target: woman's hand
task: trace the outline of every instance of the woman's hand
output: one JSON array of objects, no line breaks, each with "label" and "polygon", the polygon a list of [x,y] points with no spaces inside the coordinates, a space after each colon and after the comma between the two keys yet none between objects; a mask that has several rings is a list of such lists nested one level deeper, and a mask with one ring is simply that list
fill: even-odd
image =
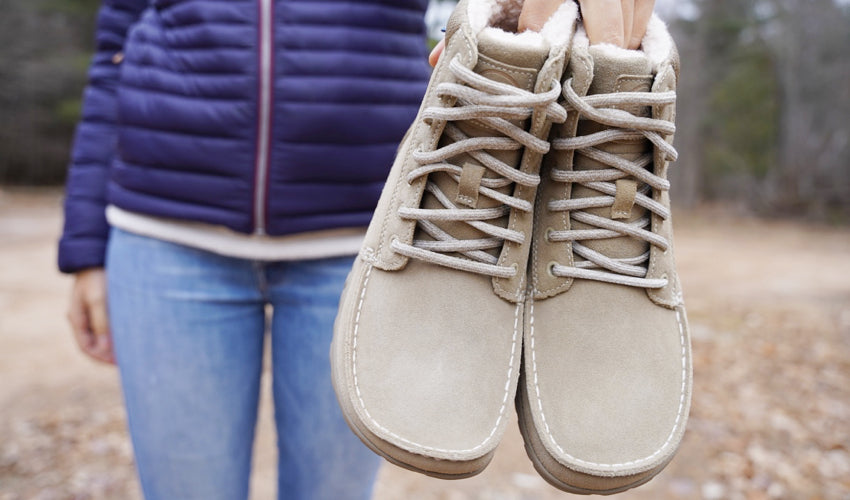
[{"label": "woman's hand", "polygon": [[[591,44],[606,43],[629,49],[639,49],[654,8],[655,0],[579,0],[583,23]],[[518,32],[529,30],[538,31],[565,0],[525,0],[519,17]],[[429,56],[429,63],[434,67],[444,49],[444,40],[441,40]]]},{"label": "woman's hand", "polygon": [[[606,43],[633,50],[639,49],[654,8],[655,0],[579,0],[583,23],[591,44]],[[542,0],[528,0],[536,4]],[[548,11],[550,17],[555,9]]]},{"label": "woman's hand", "polygon": [[67,317],[72,328],[76,342],[82,351],[92,358],[105,363],[114,364],[114,358],[106,304],[106,280],[103,268],[93,268],[76,273]]}]

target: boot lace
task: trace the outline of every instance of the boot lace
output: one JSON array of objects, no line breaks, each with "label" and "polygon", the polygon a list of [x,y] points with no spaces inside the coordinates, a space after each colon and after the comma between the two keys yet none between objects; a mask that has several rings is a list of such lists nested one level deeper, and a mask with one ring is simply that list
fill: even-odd
[{"label": "boot lace", "polygon": [[[454,142],[430,151],[415,151],[412,156],[419,166],[410,172],[407,178],[409,183],[434,172],[445,172],[459,184],[463,168],[449,161],[463,154],[467,154],[496,176],[481,178],[477,193],[500,202],[501,206],[486,208],[460,208],[432,181],[427,181],[425,188],[443,207],[438,209],[401,207],[398,212],[402,218],[416,221],[419,228],[433,240],[416,239],[410,245],[394,239],[391,247],[399,254],[455,269],[502,278],[510,278],[516,275],[517,268],[498,264],[498,258],[485,250],[500,249],[506,240],[522,245],[526,237],[523,232],[493,224],[494,220],[510,214],[510,210],[533,211],[531,202],[497,191],[514,183],[530,187],[536,187],[540,181],[539,175],[525,173],[493,156],[489,151],[530,150],[542,155],[549,151],[549,143],[509,121],[527,119],[544,112],[546,119],[559,123],[566,121],[566,111],[556,102],[562,90],[560,82],[555,78],[551,90],[538,94],[488,79],[464,67],[456,57],[448,66],[459,83],[447,82],[437,85],[437,95],[455,100],[455,107],[431,107],[423,111],[423,119],[446,123],[443,134]],[[435,222],[464,222],[487,236],[474,239],[458,239],[439,227]],[[455,123],[471,119],[502,135],[471,138]]]},{"label": "boot lace", "polygon": [[[598,145],[619,140],[647,139],[664,154],[666,160],[675,161],[678,152],[661,136],[675,132],[674,124],[666,120],[635,116],[627,111],[609,107],[617,105],[654,106],[672,104],[677,99],[674,91],[654,93],[644,92],[626,92],[579,97],[568,80],[563,87],[567,110],[578,112],[582,117],[609,127],[605,130],[587,135],[553,140],[552,148],[558,150],[570,150],[603,164],[609,168],[580,171],[553,169],[550,176],[553,180],[566,183],[576,183],[601,193],[597,196],[550,201],[547,209],[557,212],[569,212],[570,220],[585,224],[591,228],[548,232],[548,240],[554,242],[571,242],[574,254],[582,258],[570,266],[555,264],[550,268],[554,276],[594,280],[630,286],[654,289],[666,286],[667,278],[647,278],[647,263],[650,257],[649,251],[632,258],[611,258],[582,244],[582,241],[613,238],[625,236],[642,240],[665,251],[670,245],[667,239],[650,231],[652,213],[666,220],[670,217],[670,210],[651,197],[651,190],[669,190],[670,182],[645,168],[653,162],[653,153],[649,152],[632,161],[599,149]],[[612,207],[615,201],[616,181],[630,176],[641,183],[633,203],[648,210],[647,214],[632,222],[622,222],[587,212],[588,209]]]}]

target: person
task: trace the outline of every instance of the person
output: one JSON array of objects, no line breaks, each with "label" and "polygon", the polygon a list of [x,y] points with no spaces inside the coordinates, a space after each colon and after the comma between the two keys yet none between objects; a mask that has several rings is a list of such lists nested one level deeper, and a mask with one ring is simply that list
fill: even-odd
[{"label": "person", "polygon": [[[415,114],[428,79],[423,22],[426,1],[342,2],[334,6],[292,1],[191,2],[183,0],[103,0],[97,24],[97,45],[72,154],[65,205],[65,223],[58,256],[60,270],[74,275],[68,318],[78,347],[93,359],[118,365],[140,482],[146,499],[234,499],[247,497],[266,328],[270,331],[273,386],[278,452],[278,498],[369,498],[380,461],[345,426],[331,388],[327,353],[339,296],[401,137]],[[654,6],[651,0],[584,0],[580,2],[589,39],[636,49]],[[519,30],[538,29],[563,0],[527,0],[522,6]],[[442,50],[439,44],[429,58],[434,65]]]}]

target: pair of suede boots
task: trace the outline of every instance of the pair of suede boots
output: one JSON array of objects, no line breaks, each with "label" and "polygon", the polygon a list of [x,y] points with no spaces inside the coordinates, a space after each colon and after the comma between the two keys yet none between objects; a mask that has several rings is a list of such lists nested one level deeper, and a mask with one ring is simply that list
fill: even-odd
[{"label": "pair of suede boots", "polygon": [[447,25],[446,49],[433,74],[418,117],[402,143],[360,253],[343,293],[331,351],[334,384],[346,421],[369,448],[399,466],[441,478],[463,478],[479,473],[489,462],[510,420],[513,401],[529,457],[540,474],[555,487],[574,493],[616,493],[648,481],[670,461],[683,436],[690,403],[691,381],[690,339],[673,258],[667,169],[677,152],[671,147],[678,61],[675,47],[662,21],[652,18],[640,51],[589,44],[573,1],[564,3],[539,32],[515,33],[521,0],[461,0]]}]

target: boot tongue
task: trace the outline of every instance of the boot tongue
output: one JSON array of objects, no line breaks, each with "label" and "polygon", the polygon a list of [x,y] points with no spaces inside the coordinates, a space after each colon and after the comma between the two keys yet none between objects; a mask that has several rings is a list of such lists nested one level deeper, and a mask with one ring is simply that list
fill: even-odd
[{"label": "boot tongue", "polygon": [[[598,45],[588,47],[588,52],[593,60],[593,79],[586,95],[611,94],[625,92],[650,92],[653,79],[651,62],[643,52]],[[616,182],[617,193],[615,197],[614,207],[597,208],[585,210],[592,214],[626,223],[634,221],[646,215],[646,210],[634,203],[635,194],[642,186],[630,176]],[[642,240],[624,236],[614,238],[584,241],[584,245],[609,257],[616,258],[637,257],[648,250],[648,244]],[[645,139],[629,141],[616,141],[595,146],[599,149],[632,161],[651,150],[651,143]],[[611,168],[581,155],[576,155],[575,170],[592,170]],[[578,135],[586,135],[604,130],[607,126],[588,120],[582,120],[578,127]],[[637,116],[650,116],[651,110],[648,106],[628,105],[613,106]],[[577,198],[598,196],[602,193],[577,184],[573,189],[573,196]],[[576,223],[576,229],[587,229],[587,225]]]},{"label": "boot tongue", "polygon": [[511,34],[495,28],[486,28],[479,33],[478,40],[478,47],[479,59],[474,71],[479,74],[495,81],[508,84],[529,91],[533,91],[537,78],[537,74],[547,60],[549,50],[547,45],[543,39],[535,34],[523,35]]},{"label": "boot tongue", "polygon": [[[536,84],[538,73],[548,58],[548,45],[540,36],[517,35],[494,28],[484,28],[478,35],[478,60],[473,72],[492,80],[532,92]],[[429,179],[460,208],[488,208],[500,206],[501,202],[478,193],[482,178],[498,177],[495,173],[481,165],[479,161],[467,154],[462,154],[451,161],[463,169],[459,182],[442,172],[431,174]],[[485,234],[463,222],[441,222],[434,222],[444,231],[459,239],[487,238]],[[473,120],[455,122],[458,128],[468,137],[497,137],[503,135]],[[521,150],[489,150],[489,154],[508,165],[516,168],[520,166]],[[443,207],[430,193],[425,193],[422,207],[438,209]],[[503,194],[512,194],[514,187],[510,185],[495,189]],[[507,216],[489,222],[503,227],[507,227]],[[444,136],[440,143],[441,148],[451,141]],[[431,239],[418,230],[416,238]],[[514,120],[515,125],[526,128],[527,123]],[[494,256],[498,256],[500,249],[487,250]]]},{"label": "boot tongue", "polygon": [[[592,95],[625,92],[649,92],[653,81],[652,70],[652,65],[645,53],[641,51],[627,50],[604,45],[589,46],[588,52],[593,60],[593,70],[594,76],[588,91],[588,95]],[[649,116],[648,106],[637,109],[623,108],[638,116]]]},{"label": "boot tongue", "polygon": [[[548,45],[539,34],[518,35],[506,32],[489,26],[478,33],[478,61],[472,71],[488,79],[532,92],[536,84],[538,73],[548,58]],[[467,135],[471,137],[500,136],[501,134],[475,121],[457,122],[458,127]],[[510,166],[518,167],[521,159],[521,150],[492,150],[489,154]],[[470,195],[474,198],[478,188],[477,176],[466,176],[457,188],[460,193]],[[473,203],[463,203],[469,207],[480,208],[499,206],[500,202],[482,197],[478,197]],[[465,154],[460,165],[471,164],[480,166],[478,161]],[[479,174],[485,177],[497,177],[493,171],[479,169]],[[527,121],[510,120],[516,125],[526,129]],[[508,186],[498,190],[508,194],[513,190]],[[465,169],[472,172],[474,167]]]}]

